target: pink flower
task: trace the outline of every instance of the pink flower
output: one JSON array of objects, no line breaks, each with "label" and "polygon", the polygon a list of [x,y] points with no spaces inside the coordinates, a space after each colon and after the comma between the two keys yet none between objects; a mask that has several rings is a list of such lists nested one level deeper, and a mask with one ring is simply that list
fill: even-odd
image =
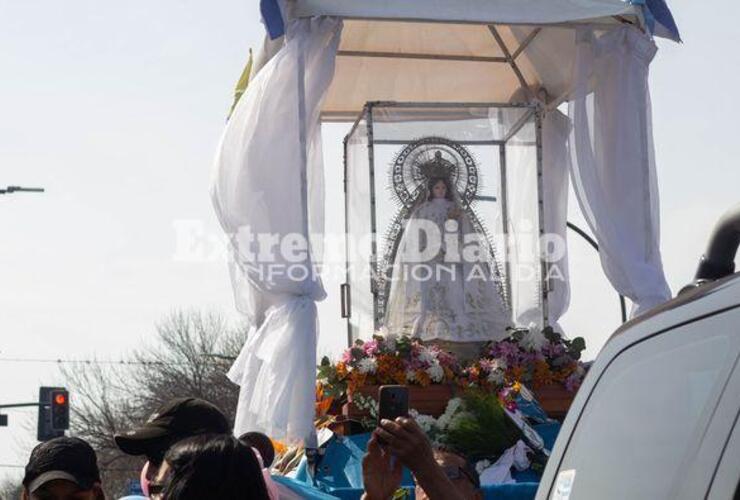
[{"label": "pink flower", "polygon": [[493,369],[493,360],[489,359],[481,359],[479,363],[482,370],[489,372]]},{"label": "pink flower", "polygon": [[377,354],[380,349],[380,348],[379,344],[377,340],[371,340],[364,343],[363,348],[366,355],[371,356]]}]

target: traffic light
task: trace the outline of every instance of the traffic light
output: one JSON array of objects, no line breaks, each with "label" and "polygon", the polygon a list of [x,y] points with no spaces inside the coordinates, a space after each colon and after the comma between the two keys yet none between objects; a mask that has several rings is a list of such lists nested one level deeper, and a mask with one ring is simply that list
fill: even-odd
[{"label": "traffic light", "polygon": [[64,430],[69,427],[69,395],[66,389],[58,387],[39,387],[39,404],[37,434],[38,441],[46,441],[64,435]]},{"label": "traffic light", "polygon": [[51,391],[51,425],[53,430],[62,431],[69,429],[69,394],[67,390],[63,389],[56,389]]}]

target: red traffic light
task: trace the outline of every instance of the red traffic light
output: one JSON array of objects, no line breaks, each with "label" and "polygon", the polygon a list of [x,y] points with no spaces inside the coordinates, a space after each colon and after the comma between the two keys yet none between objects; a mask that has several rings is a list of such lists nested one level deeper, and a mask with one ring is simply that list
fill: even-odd
[{"label": "red traffic light", "polygon": [[53,400],[54,404],[59,405],[63,405],[67,403],[67,398],[66,394],[62,393],[56,393]]}]

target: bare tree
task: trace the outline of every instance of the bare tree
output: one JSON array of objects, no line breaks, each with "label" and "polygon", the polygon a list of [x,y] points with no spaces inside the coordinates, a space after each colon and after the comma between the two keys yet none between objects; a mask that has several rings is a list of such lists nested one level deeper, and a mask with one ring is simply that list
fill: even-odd
[{"label": "bare tree", "polygon": [[0,484],[0,500],[20,500],[22,493],[22,486],[20,480],[15,481],[8,478],[5,478]]},{"label": "bare tree", "polygon": [[105,491],[111,498],[120,494],[128,482],[137,478],[144,460],[123,454],[115,446],[112,436],[140,425],[157,408],[170,399],[178,397],[197,397],[211,402],[223,410],[232,423],[238,396],[238,387],[229,381],[225,375],[246,338],[245,328],[231,327],[221,316],[193,311],[178,311],[171,314],[156,326],[157,335],[154,341],[124,358],[121,365],[105,365],[98,363],[70,365],[62,370],[73,396],[72,433],[88,441],[97,450]]}]

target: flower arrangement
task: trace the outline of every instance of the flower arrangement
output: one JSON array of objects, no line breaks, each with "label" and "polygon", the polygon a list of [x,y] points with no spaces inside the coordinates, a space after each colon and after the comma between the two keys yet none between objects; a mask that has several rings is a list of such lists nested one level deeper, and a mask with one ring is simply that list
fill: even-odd
[{"label": "flower arrangement", "polygon": [[523,383],[536,389],[554,383],[561,383],[569,392],[575,392],[580,385],[585,374],[585,368],[580,359],[581,353],[585,348],[585,343],[581,336],[568,341],[549,327],[541,330],[532,327],[512,330],[510,336],[503,340],[489,344],[484,350],[481,358],[465,368],[463,376],[465,386],[478,387],[489,390],[500,390],[509,385],[517,382]]},{"label": "flower arrangement", "polygon": [[435,446],[446,448],[473,458],[495,457],[514,444],[521,436],[519,429],[505,416],[503,407],[507,406],[506,399],[513,401],[513,394],[494,394],[472,389],[465,392],[462,397],[457,397],[450,400],[444,413],[436,419],[411,410],[410,415],[424,431]]},{"label": "flower arrangement", "polygon": [[505,407],[512,409],[514,398],[518,392],[514,389],[521,383],[536,390],[551,384],[561,384],[568,392],[575,392],[581,384],[586,370],[580,358],[586,344],[580,336],[569,341],[548,327],[541,330],[532,325],[528,328],[511,329],[508,338],[488,344],[482,351],[479,359],[462,368],[456,357],[434,345],[424,345],[418,339],[407,336],[375,335],[368,341],[359,340],[344,352],[340,360],[334,364],[325,356],[318,367],[317,384],[317,415],[325,415],[335,403],[343,403],[361,387],[388,384],[414,385],[424,387],[434,384],[454,384],[463,389],[479,389],[497,395]]},{"label": "flower arrangement", "polygon": [[454,383],[463,372],[455,356],[433,345],[424,345],[417,339],[408,336],[374,335],[371,341],[357,340],[352,348],[346,350],[338,363],[332,364],[328,358],[324,357],[319,365],[317,377],[323,396],[338,399],[348,392],[353,393],[357,388],[367,385],[400,384],[426,386],[431,384]]}]

